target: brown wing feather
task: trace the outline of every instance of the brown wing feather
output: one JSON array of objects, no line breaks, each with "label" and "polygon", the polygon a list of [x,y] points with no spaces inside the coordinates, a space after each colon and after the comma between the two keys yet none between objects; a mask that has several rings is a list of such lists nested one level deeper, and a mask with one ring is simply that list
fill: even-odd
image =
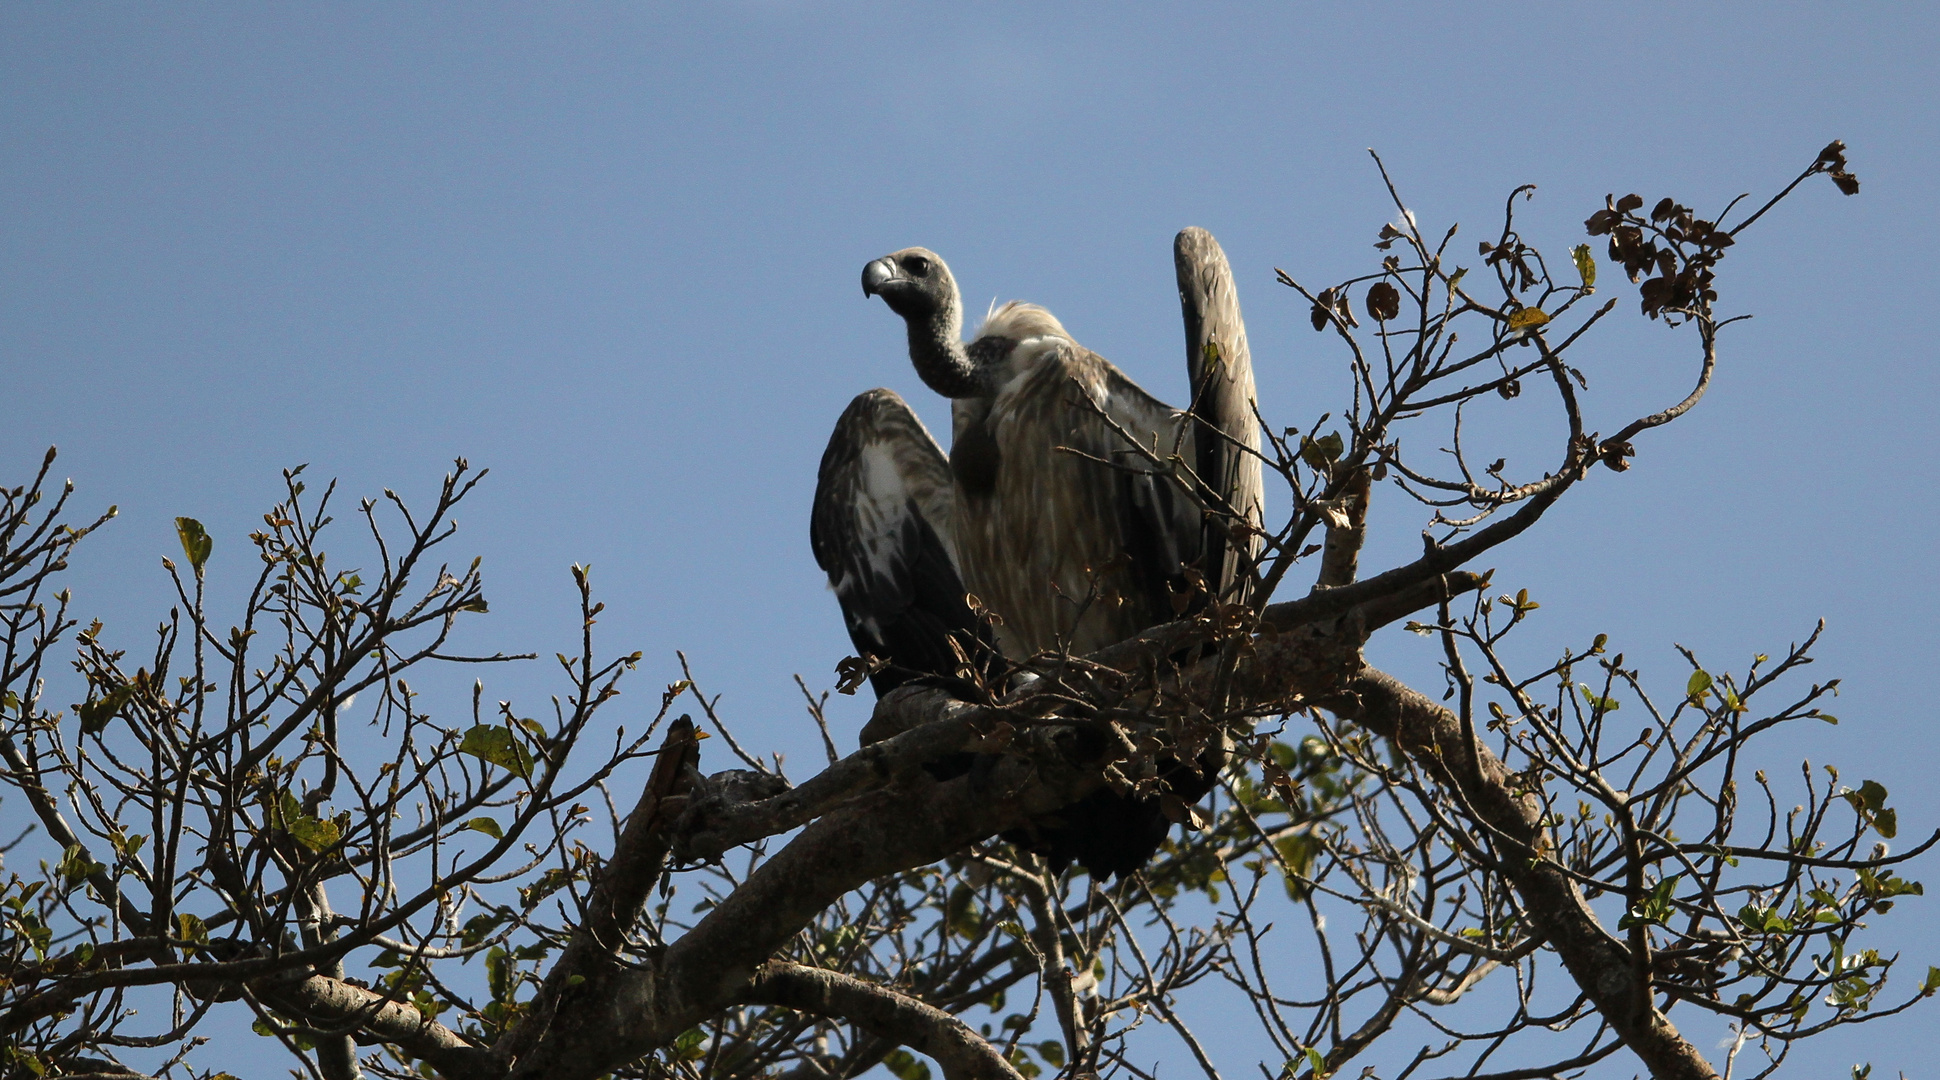
[{"label": "brown wing feather", "polygon": [[1007,361],[1008,376],[994,400],[957,404],[958,438],[983,427],[1002,452],[993,484],[982,492],[957,484],[960,520],[957,534],[966,586],[1005,620],[998,633],[1006,652],[1019,657],[1060,645],[1082,654],[1124,639],[1172,615],[1165,584],[1199,552],[1199,515],[1169,481],[1142,475],[1151,467],[1099,413],[1158,455],[1191,454],[1190,431],[1182,431],[1182,417],[1140,389],[1105,359],[1063,338],[1045,337],[1020,342]]}]

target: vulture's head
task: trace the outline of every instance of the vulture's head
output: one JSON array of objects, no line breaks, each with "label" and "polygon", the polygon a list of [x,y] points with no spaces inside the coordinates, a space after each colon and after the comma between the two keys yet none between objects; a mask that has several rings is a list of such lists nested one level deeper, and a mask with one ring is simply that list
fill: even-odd
[{"label": "vulture's head", "polygon": [[865,296],[880,296],[895,313],[910,321],[926,321],[945,316],[957,306],[957,287],[946,264],[935,253],[924,248],[911,247],[869,262],[863,269],[862,285]]}]

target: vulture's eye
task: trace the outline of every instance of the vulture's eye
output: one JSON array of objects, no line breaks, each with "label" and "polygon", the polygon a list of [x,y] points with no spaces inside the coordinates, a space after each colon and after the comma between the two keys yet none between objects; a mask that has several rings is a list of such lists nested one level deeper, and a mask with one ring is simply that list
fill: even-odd
[{"label": "vulture's eye", "polygon": [[902,261],[902,267],[911,274],[918,277],[927,276],[930,268],[930,260],[919,256],[911,256]]}]

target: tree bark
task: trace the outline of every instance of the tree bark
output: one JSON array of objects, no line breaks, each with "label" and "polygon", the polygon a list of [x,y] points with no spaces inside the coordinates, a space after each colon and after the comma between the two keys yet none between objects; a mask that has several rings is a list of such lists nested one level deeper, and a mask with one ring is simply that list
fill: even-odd
[{"label": "tree bark", "polygon": [[879,985],[834,971],[781,962],[770,962],[758,968],[742,999],[749,1003],[778,1005],[827,1017],[845,1020],[873,1035],[926,1055],[938,1063],[946,1080],[1024,1080],[993,1046],[953,1015]]},{"label": "tree bark", "polygon": [[698,738],[691,720],[684,715],[670,724],[645,787],[590,895],[581,924],[551,970],[524,1019],[492,1049],[501,1069],[512,1068],[525,1075],[523,1057],[548,1039],[563,1001],[583,986],[605,982],[619,972],[618,955],[664,869],[672,841],[672,826],[686,806],[687,796],[699,764]]},{"label": "tree bark", "polygon": [[489,1080],[502,1074],[486,1050],[473,1046],[455,1032],[423,1015],[412,1005],[386,999],[384,995],[350,983],[317,975],[273,976],[251,985],[252,991],[277,1008],[324,1025],[344,1025],[354,1020],[361,1032],[396,1046],[428,1063],[451,1080]]}]

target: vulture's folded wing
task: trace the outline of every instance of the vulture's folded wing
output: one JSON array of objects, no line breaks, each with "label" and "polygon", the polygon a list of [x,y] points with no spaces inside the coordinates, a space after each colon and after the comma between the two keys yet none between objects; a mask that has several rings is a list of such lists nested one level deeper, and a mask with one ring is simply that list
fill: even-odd
[{"label": "vulture's folded wing", "polygon": [[987,630],[969,609],[955,560],[951,524],[953,498],[948,461],[934,439],[904,401],[892,391],[878,388],[856,397],[840,416],[821,463],[810,522],[813,554],[836,592],[855,648],[888,664],[870,677],[878,696],[920,675],[957,676],[964,656],[986,671],[995,660]]},{"label": "vulture's folded wing", "polygon": [[[1191,432],[1181,432],[1182,414],[1149,395],[1114,367],[1101,363],[1104,412],[1112,419],[1110,425],[1095,417],[1080,416],[1073,422],[1074,434],[1089,433],[1094,445],[1111,448],[1101,455],[1118,464],[1111,483],[1119,550],[1130,559],[1132,578],[1144,610],[1133,631],[1175,619],[1190,592],[1185,579],[1186,568],[1201,565],[1203,553],[1202,517],[1191,495],[1166,472],[1165,462],[1177,454],[1192,462]],[[1126,435],[1138,439],[1144,453],[1126,447]]]},{"label": "vulture's folded wing", "polygon": [[[1204,229],[1189,226],[1175,237],[1175,266],[1184,324],[1194,423],[1194,469],[1211,495],[1207,505],[1228,507],[1256,529],[1262,522],[1263,479],[1259,456],[1260,437],[1255,408],[1256,392],[1246,333],[1230,265],[1215,238]],[[1249,532],[1236,551],[1228,542],[1229,526],[1215,515],[1206,521],[1206,574],[1226,600],[1242,602],[1247,598],[1246,571],[1258,555],[1259,538]]]}]

